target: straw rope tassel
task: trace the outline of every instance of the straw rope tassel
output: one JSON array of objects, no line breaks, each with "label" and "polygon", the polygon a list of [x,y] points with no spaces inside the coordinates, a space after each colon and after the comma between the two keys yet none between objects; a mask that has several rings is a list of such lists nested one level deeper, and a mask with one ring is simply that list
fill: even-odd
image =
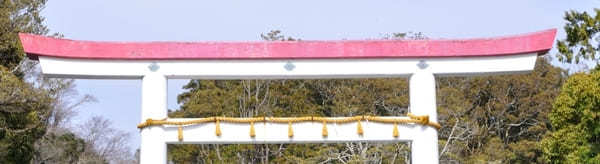
[{"label": "straw rope tassel", "polygon": [[398,127],[398,123],[396,122],[394,122],[393,133],[393,137],[398,137],[399,135]]},{"label": "straw rope tassel", "polygon": [[363,128],[361,124],[361,122],[359,119],[357,122],[357,132],[359,135],[363,135]]},{"label": "straw rope tassel", "polygon": [[293,133],[292,122],[290,122],[292,121],[288,122],[288,137],[291,138],[292,138],[294,134]]},{"label": "straw rope tassel", "polygon": [[178,128],[178,139],[180,142],[183,141],[183,130],[181,125],[179,125]]},{"label": "straw rope tassel", "polygon": [[217,119],[215,123],[215,128],[216,128],[215,132],[216,136],[221,136],[222,133],[220,127],[220,121]]},{"label": "straw rope tassel", "polygon": [[323,123],[322,134],[323,137],[327,137],[328,135],[327,127],[327,123],[325,120],[321,123]]},{"label": "straw rope tassel", "polygon": [[253,121],[251,122],[250,123],[250,137],[255,137],[256,133],[255,135],[254,121]]}]

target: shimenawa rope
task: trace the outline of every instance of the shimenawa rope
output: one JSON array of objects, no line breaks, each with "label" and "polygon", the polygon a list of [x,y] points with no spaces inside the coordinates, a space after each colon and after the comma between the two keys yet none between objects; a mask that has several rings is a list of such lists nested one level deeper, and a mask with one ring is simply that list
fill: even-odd
[{"label": "shimenawa rope", "polygon": [[407,124],[411,123],[434,127],[437,129],[441,128],[440,124],[429,121],[429,116],[426,115],[422,116],[417,116],[409,113],[406,115],[410,118],[395,118],[372,116],[337,117],[339,118],[329,117],[267,117],[237,118],[231,117],[217,117],[199,118],[191,120],[179,121],[170,121],[166,119],[148,119],[144,122],[137,125],[137,127],[141,129],[151,126],[174,125],[178,126],[178,140],[183,141],[183,126],[199,124],[204,123],[215,122],[215,136],[221,136],[222,132],[220,126],[220,122],[241,123],[250,123],[250,130],[249,134],[251,138],[256,136],[254,125],[255,122],[288,123],[288,137],[292,138],[294,135],[292,124],[299,122],[322,122],[322,137],[328,137],[327,123],[343,124],[346,123],[357,122],[357,134],[363,135],[364,131],[362,126],[361,121],[370,121],[382,123],[389,123],[393,124],[393,137],[399,137],[398,124]]}]

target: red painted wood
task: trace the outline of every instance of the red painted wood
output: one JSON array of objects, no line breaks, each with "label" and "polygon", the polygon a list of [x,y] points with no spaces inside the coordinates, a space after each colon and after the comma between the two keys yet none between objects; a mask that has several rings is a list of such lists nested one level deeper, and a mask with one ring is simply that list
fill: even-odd
[{"label": "red painted wood", "polygon": [[19,34],[24,50],[32,60],[40,56],[49,56],[65,58],[92,59],[127,59],[142,60],[147,59],[158,60],[181,59],[317,59],[338,58],[342,59],[349,58],[397,58],[462,57],[495,56],[534,53],[543,54],[550,50],[554,42],[556,28],[537,32],[512,36],[476,39],[452,40],[369,40],[347,41],[301,41],[267,42],[263,41],[255,42],[110,42],[80,41],[64,39],[59,39],[29,34]]}]

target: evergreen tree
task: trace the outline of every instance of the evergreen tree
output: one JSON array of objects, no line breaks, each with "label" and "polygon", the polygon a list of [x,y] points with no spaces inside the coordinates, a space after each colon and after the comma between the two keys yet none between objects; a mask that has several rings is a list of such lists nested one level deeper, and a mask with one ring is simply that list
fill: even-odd
[{"label": "evergreen tree", "polygon": [[549,64],[549,60],[539,57],[533,71],[525,74],[476,77],[465,77],[441,78],[437,80],[438,118],[443,127],[439,132],[441,151],[441,160],[456,161],[463,161],[467,163],[543,163],[542,151],[538,144],[549,129],[549,121],[547,115],[551,110],[554,99],[558,94],[565,77],[564,71]]},{"label": "evergreen tree", "polygon": [[574,75],[565,83],[559,96],[553,106],[553,109],[549,116],[554,131],[542,142],[545,158],[552,163],[600,163],[600,120],[600,91],[600,72],[596,71],[590,74],[581,73]]},{"label": "evergreen tree", "polygon": [[49,114],[52,99],[42,90],[34,88],[9,72],[6,68],[0,65],[0,159],[1,163],[27,163],[34,156],[34,144],[39,138],[45,134],[46,127],[45,124]]},{"label": "evergreen tree", "polygon": [[20,45],[18,37],[18,32],[23,32],[39,34],[47,34],[47,29],[42,23],[43,19],[39,14],[46,0],[2,0],[0,3],[0,163],[28,163],[34,155],[34,143],[45,134],[46,127],[45,125],[51,109],[52,99],[46,91],[42,89],[34,88],[29,84],[23,81],[23,73],[19,67],[23,63],[24,53]]},{"label": "evergreen tree", "polygon": [[599,49],[598,44],[600,37],[596,35],[600,30],[600,9],[594,9],[595,15],[591,15],[587,12],[582,12],[572,11],[566,12],[564,18],[567,22],[564,27],[567,37],[563,40],[559,40],[557,43],[557,47],[559,51],[558,58],[560,61],[568,63],[578,63],[584,60],[594,60],[598,59],[597,53]]},{"label": "evergreen tree", "polygon": [[4,67],[19,76],[23,75],[17,67],[23,62],[24,54],[18,38],[18,33],[30,33],[43,35],[48,33],[48,30],[43,23],[44,18],[40,14],[47,0],[1,0],[0,3],[0,65]]},{"label": "evergreen tree", "polygon": [[[551,122],[551,132],[544,139],[542,143],[543,151],[546,162],[555,163],[600,163],[600,122],[598,122],[600,113],[600,96],[599,92],[600,80],[600,73],[597,67],[589,72],[584,72],[576,74],[570,77],[564,85],[560,94],[554,103],[552,111],[549,115]],[[598,40],[600,39],[597,35],[600,30],[600,10],[595,8],[593,16],[586,12],[582,12],[572,11],[566,12],[564,18],[567,22],[564,28],[567,34],[566,39],[557,42],[557,46],[560,53],[558,56],[561,61],[567,63],[578,63],[582,61],[590,61],[598,63]]]}]

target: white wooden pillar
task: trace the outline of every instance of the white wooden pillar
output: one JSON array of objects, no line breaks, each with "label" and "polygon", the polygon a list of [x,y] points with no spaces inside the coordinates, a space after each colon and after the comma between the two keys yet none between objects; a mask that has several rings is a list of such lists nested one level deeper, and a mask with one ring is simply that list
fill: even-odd
[{"label": "white wooden pillar", "polygon": [[[410,102],[410,112],[416,115],[429,115],[429,121],[437,122],[436,99],[436,89],[435,78],[432,72],[427,69],[426,65],[419,70],[410,76],[409,88]],[[420,126],[420,136],[413,138],[411,148],[411,159],[413,164],[435,164],[439,163],[438,154],[438,137],[437,130],[430,126]]]},{"label": "white wooden pillar", "polygon": [[[142,80],[142,110],[141,112],[142,122],[149,118],[154,119],[162,119],[167,117],[167,78],[161,74],[153,72],[145,75]],[[167,144],[163,141],[164,129],[162,126],[152,126],[141,129],[140,160],[140,164],[159,164],[167,162]]]}]

